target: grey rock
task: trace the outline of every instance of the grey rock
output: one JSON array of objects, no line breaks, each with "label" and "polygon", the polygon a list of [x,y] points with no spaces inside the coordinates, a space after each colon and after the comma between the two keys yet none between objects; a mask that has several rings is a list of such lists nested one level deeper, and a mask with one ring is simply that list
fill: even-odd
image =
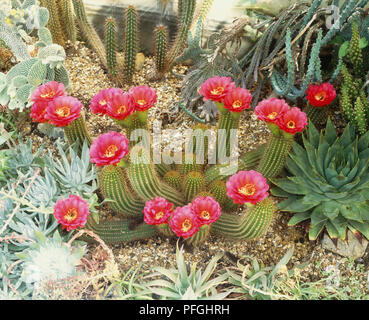
[{"label": "grey rock", "polygon": [[363,236],[362,245],[351,231],[349,231],[348,236],[346,240],[337,240],[337,248],[328,235],[325,233],[322,242],[322,247],[327,250],[345,257],[351,258],[355,260],[364,256],[366,249],[368,245],[368,242]]}]

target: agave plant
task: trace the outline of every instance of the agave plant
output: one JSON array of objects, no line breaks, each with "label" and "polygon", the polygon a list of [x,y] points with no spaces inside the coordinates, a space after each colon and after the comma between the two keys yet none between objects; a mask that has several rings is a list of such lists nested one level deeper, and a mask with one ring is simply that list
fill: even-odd
[{"label": "agave plant", "polygon": [[152,281],[146,284],[147,288],[153,293],[159,295],[161,299],[180,300],[221,300],[227,297],[230,293],[230,291],[227,292],[217,293],[216,287],[225,281],[229,277],[226,273],[210,280],[209,280],[215,269],[218,261],[223,255],[219,254],[213,257],[203,273],[201,269],[196,271],[196,263],[193,264],[188,275],[188,273],[186,264],[184,260],[183,251],[183,246],[180,250],[177,245],[176,257],[177,265],[177,269],[166,269],[159,267],[153,269],[154,273],[149,277],[154,277],[158,276],[166,278],[167,280],[161,279]]},{"label": "agave plant", "polygon": [[311,123],[307,135],[303,137],[304,148],[298,144],[294,145],[293,152],[287,162],[286,167],[290,173],[287,177],[271,180],[277,186],[272,189],[272,194],[277,197],[288,198],[278,205],[280,210],[296,213],[289,222],[290,227],[306,220],[310,220],[309,238],[314,241],[319,235],[325,229],[333,240],[346,238],[346,233],[349,229],[361,240],[361,234],[369,239],[369,131],[360,138],[356,136],[354,127],[349,124],[340,138],[338,136],[332,123],[329,119],[325,131],[320,133]]}]

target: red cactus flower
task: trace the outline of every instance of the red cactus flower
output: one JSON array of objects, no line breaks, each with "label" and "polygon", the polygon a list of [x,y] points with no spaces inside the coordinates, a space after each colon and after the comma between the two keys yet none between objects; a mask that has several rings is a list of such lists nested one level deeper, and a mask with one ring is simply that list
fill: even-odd
[{"label": "red cactus flower", "polygon": [[241,204],[249,203],[254,204],[258,203],[265,199],[268,195],[269,186],[268,186],[266,178],[262,177],[264,176],[258,172],[252,170],[250,171],[241,171],[235,175],[230,178],[226,184],[227,190],[227,194],[232,200],[233,198],[234,203]]},{"label": "red cactus flower", "polygon": [[117,88],[108,88],[110,89],[106,89],[102,90],[92,98],[90,105],[90,107],[91,111],[95,114],[102,115],[106,114],[108,102],[113,98],[111,97],[119,96],[123,95],[123,91],[121,89]]},{"label": "red cactus flower", "polygon": [[101,135],[96,139],[93,142],[90,148],[90,161],[98,166],[98,167],[108,165],[115,165],[121,161],[121,159],[129,153],[129,140],[123,135],[117,132],[110,132]]},{"label": "red cactus flower", "polygon": [[35,122],[44,123],[48,121],[45,117],[46,113],[46,109],[49,103],[45,102],[38,101],[33,104],[31,108],[31,112],[30,115],[33,120],[31,121]]},{"label": "red cactus flower", "polygon": [[211,100],[215,102],[222,102],[225,96],[231,91],[235,88],[235,84],[230,77],[221,77],[217,76],[208,79],[202,84],[200,89],[199,92],[203,97],[204,95],[204,101]]},{"label": "red cactus flower", "polygon": [[289,105],[287,104],[285,100],[276,98],[271,98],[260,102],[256,108],[255,109],[255,114],[258,118],[260,120],[271,123],[276,123],[277,120],[286,112],[290,109]]},{"label": "red cactus flower", "polygon": [[152,200],[145,203],[145,207],[143,211],[144,215],[144,220],[147,224],[154,225],[158,225],[167,223],[170,216],[173,210],[173,204],[168,202],[167,200],[161,197],[157,197]]},{"label": "red cactus flower", "polygon": [[208,225],[217,221],[219,218],[221,214],[221,208],[218,202],[213,198],[208,196],[209,197],[199,197],[192,201],[192,210],[196,216],[200,224],[200,226],[205,224]]},{"label": "red cactus flower", "polygon": [[145,111],[152,107],[156,102],[157,100],[157,94],[155,90],[147,86],[137,86],[139,87],[134,87],[129,90],[129,92],[131,95],[134,101],[135,110],[140,111]]},{"label": "red cactus flower", "polygon": [[183,207],[177,207],[171,217],[169,221],[169,225],[175,234],[179,237],[183,237],[184,239],[188,238],[192,236],[198,232],[200,226],[198,220],[196,216],[192,210],[191,205],[188,205]]},{"label": "red cactus flower", "polygon": [[80,197],[75,195],[71,195],[66,199],[58,199],[54,207],[54,216],[60,225],[61,224],[63,229],[67,229],[67,232],[84,226],[90,213],[88,203]]},{"label": "red cactus flower", "polygon": [[291,134],[295,134],[304,130],[308,123],[308,120],[306,114],[296,107],[293,107],[282,115],[277,121],[276,123],[280,129],[286,132]]},{"label": "red cactus flower", "polygon": [[133,99],[131,95],[127,93],[124,93],[120,95],[113,95],[109,101],[107,105],[106,112],[107,115],[115,119],[119,120],[123,120],[125,119],[135,111],[134,103]]},{"label": "red cactus flower", "polygon": [[307,96],[307,100],[309,101],[312,106],[318,107],[322,107],[326,106],[330,104],[335,100],[336,96],[336,91],[332,84],[328,83],[324,83],[320,85],[316,85],[312,84],[309,87],[306,92]]},{"label": "red cactus flower", "polygon": [[81,114],[81,110],[83,106],[81,102],[77,99],[73,97],[67,96],[62,96],[56,98],[48,103],[46,110],[45,118],[48,119],[50,124],[54,124],[58,127],[62,127],[67,126],[73,121],[79,118]]},{"label": "red cactus flower", "polygon": [[241,112],[251,107],[252,96],[248,90],[241,88],[236,88],[230,91],[229,91],[227,95],[223,98],[224,107],[232,112]]},{"label": "red cactus flower", "polygon": [[57,81],[50,81],[36,88],[31,95],[30,99],[34,102],[42,102],[47,103],[51,101],[55,98],[58,97],[65,96],[67,95],[64,84],[56,82]]}]

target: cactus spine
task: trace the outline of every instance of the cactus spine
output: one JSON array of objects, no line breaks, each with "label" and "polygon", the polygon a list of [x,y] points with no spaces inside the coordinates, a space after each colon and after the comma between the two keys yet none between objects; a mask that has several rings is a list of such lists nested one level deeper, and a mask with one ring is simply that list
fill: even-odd
[{"label": "cactus spine", "polygon": [[[239,127],[239,118],[236,114],[229,111],[225,109],[221,106],[218,106],[220,110],[220,116],[218,124],[218,132],[217,155],[219,160],[221,154],[226,157],[230,155],[231,147],[231,143],[232,137],[236,138],[231,134],[233,130],[237,130]],[[224,151],[225,149],[225,155],[223,151]]]},{"label": "cactus spine", "polygon": [[317,127],[319,127],[322,123],[326,121],[328,116],[327,108],[325,107],[316,107],[309,104],[308,105],[304,110],[309,120]]},{"label": "cactus spine", "polygon": [[65,41],[62,30],[61,23],[59,19],[59,14],[58,7],[56,1],[57,0],[41,0],[41,4],[42,6],[47,8],[49,12],[49,20],[47,26],[50,31],[52,35],[53,41],[54,42],[64,47],[65,45]]},{"label": "cactus spine", "polygon": [[235,240],[254,240],[264,235],[272,220],[275,209],[273,202],[269,199],[266,199],[257,204],[241,217],[236,217],[238,216],[223,213],[217,222],[212,225],[211,232],[216,235]]},{"label": "cactus spine", "polygon": [[116,24],[115,20],[111,17],[110,17],[106,19],[105,24],[105,41],[106,53],[108,69],[109,73],[116,77],[117,74],[117,59],[116,54],[117,50],[116,35]]},{"label": "cactus spine", "polygon": [[198,231],[198,232],[191,237],[187,238],[186,240],[187,244],[191,245],[196,246],[204,242],[208,237],[210,233],[211,227],[208,225],[203,225]]},{"label": "cactus spine", "polygon": [[86,140],[89,147],[91,146],[92,141],[90,136],[87,130],[84,113],[81,113],[81,117],[72,122],[66,127],[64,127],[64,132],[70,145],[71,144],[75,143],[73,142],[79,141],[79,145],[82,146],[84,141]]},{"label": "cactus spine", "polygon": [[354,108],[355,112],[355,118],[358,132],[362,135],[364,135],[367,131],[366,115],[365,112],[363,104],[361,100],[361,97],[357,97]]},{"label": "cactus spine", "polygon": [[353,66],[354,74],[355,77],[360,78],[364,76],[363,63],[363,59],[362,52],[360,46],[360,35],[358,25],[356,21],[354,21],[352,25],[352,39],[350,43],[350,49],[349,47],[348,57],[351,62]]},{"label": "cactus spine", "polygon": [[187,201],[189,202],[193,200],[195,196],[196,195],[200,192],[204,190],[205,184],[203,173],[195,171],[189,173],[184,177],[183,184],[183,190]]},{"label": "cactus spine", "polygon": [[135,65],[136,57],[138,49],[138,17],[136,9],[132,6],[128,6],[125,11],[125,17],[124,40],[124,52],[125,56],[124,63],[124,75],[126,83],[131,83],[135,69]]},{"label": "cactus spine", "polygon": [[156,69],[159,74],[164,74],[167,70],[168,65],[167,62],[167,58],[168,36],[168,30],[166,26],[160,25],[155,29],[155,63]]},{"label": "cactus spine", "polygon": [[173,187],[178,190],[181,190],[182,180],[181,174],[177,171],[172,170],[168,172],[163,176],[164,181],[169,185]]},{"label": "cactus spine", "polygon": [[221,207],[223,207],[226,202],[228,198],[227,193],[226,184],[225,182],[221,180],[216,180],[218,181],[214,181],[209,187],[210,192],[213,196],[214,199],[218,202]]},{"label": "cactus spine", "polygon": [[72,5],[71,0],[58,0],[57,2],[59,10],[60,16],[60,24],[66,39],[71,41],[72,44],[75,44],[77,36],[76,26]]}]

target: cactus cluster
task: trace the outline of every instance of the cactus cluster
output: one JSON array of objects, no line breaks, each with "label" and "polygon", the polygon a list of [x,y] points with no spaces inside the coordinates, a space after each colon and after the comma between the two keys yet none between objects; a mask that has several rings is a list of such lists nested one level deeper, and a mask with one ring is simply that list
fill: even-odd
[{"label": "cactus cluster", "polygon": [[366,133],[369,128],[369,104],[366,92],[363,86],[365,81],[364,72],[363,56],[361,46],[359,29],[356,21],[352,25],[352,39],[351,39],[347,54],[347,60],[342,66],[342,72],[343,81],[341,87],[340,107],[347,122],[351,122],[355,127],[357,132],[362,135]]}]

